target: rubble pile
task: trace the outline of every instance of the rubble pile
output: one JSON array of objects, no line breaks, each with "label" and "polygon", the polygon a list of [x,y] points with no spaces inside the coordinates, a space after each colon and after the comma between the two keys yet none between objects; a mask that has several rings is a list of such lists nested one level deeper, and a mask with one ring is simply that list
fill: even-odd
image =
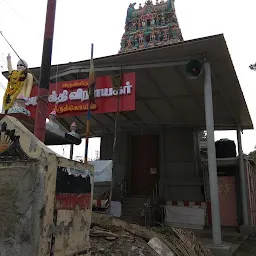
[{"label": "rubble pile", "polygon": [[185,231],[173,228],[157,229],[147,229],[134,224],[129,224],[118,219],[101,214],[93,213],[92,218],[92,222],[90,234],[91,240],[91,249],[92,247],[91,255],[100,256],[102,255],[115,256],[157,256],[161,255],[176,256],[213,256],[209,250],[205,248],[200,241],[198,241],[192,232]]}]

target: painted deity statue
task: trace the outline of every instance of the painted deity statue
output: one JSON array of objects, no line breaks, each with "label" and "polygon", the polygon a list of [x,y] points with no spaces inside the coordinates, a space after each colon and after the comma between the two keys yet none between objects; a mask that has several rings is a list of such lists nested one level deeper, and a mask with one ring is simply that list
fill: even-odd
[{"label": "painted deity statue", "polygon": [[4,97],[3,104],[4,113],[22,113],[26,115],[30,115],[29,111],[26,110],[25,104],[27,100],[30,96],[33,84],[33,76],[29,73],[28,72],[28,67],[27,63],[23,60],[19,60],[17,64],[17,69],[13,70],[10,53],[7,57],[8,73],[9,71],[7,89],[6,89]]},{"label": "painted deity statue", "polygon": [[130,4],[127,10],[127,12],[126,23],[130,21],[131,21],[132,17],[132,13],[133,13],[135,9],[134,5],[135,7],[136,3],[132,3],[134,4]]},{"label": "painted deity statue", "polygon": [[[25,97],[25,98],[29,98],[32,90],[33,82],[33,76],[29,73],[27,73],[27,76],[24,84],[21,90],[19,95],[21,95]],[[17,64],[17,70],[20,71],[22,70],[27,72],[28,66],[28,64],[23,60],[19,60]],[[13,71],[11,59],[11,55],[9,54],[8,54],[7,59],[8,71],[10,75]]]}]

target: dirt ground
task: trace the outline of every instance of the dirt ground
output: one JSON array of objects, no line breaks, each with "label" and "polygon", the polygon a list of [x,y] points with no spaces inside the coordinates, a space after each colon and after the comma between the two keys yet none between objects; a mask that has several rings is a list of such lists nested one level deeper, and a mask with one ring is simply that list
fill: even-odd
[{"label": "dirt ground", "polygon": [[149,246],[148,242],[153,238],[161,241],[174,256],[213,256],[209,250],[205,249],[203,245],[195,236],[192,232],[188,232],[177,229],[171,228],[167,230],[151,229],[147,229],[137,225],[127,223],[118,219],[101,214],[93,213],[92,218],[92,222],[90,234],[92,252],[91,250],[91,255],[99,256],[103,255],[114,256],[155,256],[159,255]]},{"label": "dirt ground", "polygon": [[123,231],[115,232],[115,234],[117,237],[109,235],[94,235],[93,232],[99,230],[106,232],[106,231],[101,229],[97,227],[94,227],[91,232],[91,241],[92,251],[91,255],[99,256],[101,255],[114,256],[112,255],[119,256],[133,256],[137,255],[142,256],[157,256],[156,252],[152,249],[149,246],[143,239],[136,237],[130,235],[132,234]]}]

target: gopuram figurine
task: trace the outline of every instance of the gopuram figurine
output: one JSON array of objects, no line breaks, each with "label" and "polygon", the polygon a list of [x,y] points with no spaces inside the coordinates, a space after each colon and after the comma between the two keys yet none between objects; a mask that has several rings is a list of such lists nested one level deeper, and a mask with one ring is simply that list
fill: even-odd
[{"label": "gopuram figurine", "polygon": [[30,96],[33,84],[33,77],[28,71],[28,64],[24,60],[20,59],[17,64],[17,69],[13,71],[11,59],[11,55],[8,53],[7,59],[8,73],[9,71],[7,88],[4,95],[3,104],[3,109],[4,113],[21,113],[26,115],[30,115],[30,112],[26,108],[25,104],[27,100]]},{"label": "gopuram figurine", "polygon": [[46,123],[46,130],[51,131],[51,132],[59,135],[60,136],[65,137],[65,132],[61,130],[59,124],[57,122],[57,114],[55,110],[53,110],[49,115],[49,122]]},{"label": "gopuram figurine", "polygon": [[77,138],[80,138],[79,134],[76,133],[76,129],[77,127],[75,122],[73,122],[70,127],[70,131],[71,132],[67,133]]},{"label": "gopuram figurine", "polygon": [[128,8],[127,11],[126,23],[132,20],[132,13],[134,12],[135,8],[133,7],[137,4],[135,3],[131,4],[133,3],[131,3]]},{"label": "gopuram figurine", "polygon": [[[175,43],[183,40],[180,28],[177,19],[174,6],[174,0],[157,0],[155,5],[151,0],[146,0],[146,1],[143,7],[140,3],[138,9],[135,9],[135,3],[129,5],[127,11],[127,15],[125,25],[125,31],[122,38],[121,43],[121,48],[118,53],[123,53],[135,51],[141,49],[150,48]],[[173,29],[166,29],[169,28],[175,28],[175,33],[171,33]]]},{"label": "gopuram figurine", "polygon": [[57,121],[56,117],[57,117],[56,111],[54,109],[49,115],[49,120],[48,124],[51,126],[56,128],[59,129],[59,126],[56,121]]}]

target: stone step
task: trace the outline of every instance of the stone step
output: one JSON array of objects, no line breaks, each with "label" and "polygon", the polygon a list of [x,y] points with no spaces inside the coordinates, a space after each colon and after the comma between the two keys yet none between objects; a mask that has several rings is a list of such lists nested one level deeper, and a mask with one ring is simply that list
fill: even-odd
[{"label": "stone step", "polygon": [[132,210],[135,209],[133,210],[138,209],[143,209],[146,207],[142,204],[130,204],[128,205],[122,205],[122,209],[125,210]]},{"label": "stone step", "polygon": [[122,207],[122,215],[121,219],[127,222],[143,226],[145,225],[145,220],[143,216],[141,216],[141,212],[143,211],[145,202],[147,201],[147,197],[143,196],[133,196],[131,197],[125,198]]},{"label": "stone step", "polygon": [[145,202],[146,201],[125,201],[124,200],[123,205],[129,206],[130,205],[139,205],[144,206]]}]

